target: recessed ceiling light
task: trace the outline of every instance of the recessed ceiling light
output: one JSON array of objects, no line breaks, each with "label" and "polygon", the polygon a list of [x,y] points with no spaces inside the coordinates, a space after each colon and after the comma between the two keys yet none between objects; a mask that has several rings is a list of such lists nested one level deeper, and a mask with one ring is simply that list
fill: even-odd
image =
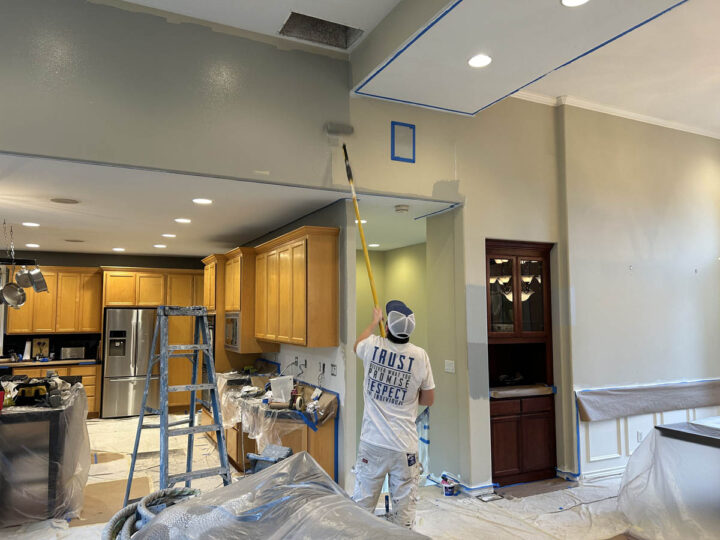
[{"label": "recessed ceiling light", "polygon": [[562,5],[566,7],[575,7],[580,6],[588,2],[590,0],[561,0]]},{"label": "recessed ceiling light", "polygon": [[81,243],[85,242],[84,240],[80,239],[65,239],[66,242],[75,243]]},{"label": "recessed ceiling light", "polygon": [[468,62],[469,65],[474,68],[480,68],[488,66],[492,61],[491,57],[485,54],[477,54],[469,59]]},{"label": "recessed ceiling light", "polygon": [[370,243],[372,244],[368,244],[368,247],[374,248],[376,247],[380,247],[380,244],[374,243]]},{"label": "recessed ceiling light", "polygon": [[164,244],[156,244],[152,246],[155,248],[160,248],[160,249],[168,247]]},{"label": "recessed ceiling light", "polygon": [[[362,224],[366,224],[367,222],[367,220],[361,219],[360,222]],[[355,220],[356,225],[358,222],[358,220]]]},{"label": "recessed ceiling light", "polygon": [[23,222],[22,225],[26,227],[39,227],[39,225],[38,223],[30,222]]},{"label": "recessed ceiling light", "polygon": [[38,248],[40,247],[39,244],[33,243],[28,243],[24,245],[28,248]]},{"label": "recessed ceiling light", "polygon": [[78,200],[69,198],[53,198],[49,200],[54,203],[65,204],[78,204],[79,202]]},{"label": "recessed ceiling light", "polygon": [[175,238],[176,236],[175,234],[167,233],[161,235],[164,237],[167,238]]},{"label": "recessed ceiling light", "polygon": [[213,203],[214,202],[210,199],[204,198],[193,198],[192,202],[199,205],[209,205]]},{"label": "recessed ceiling light", "polygon": [[111,250],[118,252],[124,252],[125,250],[125,248],[119,247],[115,247]]},{"label": "recessed ceiling light", "polygon": [[191,220],[187,218],[176,218],[174,221],[178,223],[184,224],[188,224],[191,223]]}]

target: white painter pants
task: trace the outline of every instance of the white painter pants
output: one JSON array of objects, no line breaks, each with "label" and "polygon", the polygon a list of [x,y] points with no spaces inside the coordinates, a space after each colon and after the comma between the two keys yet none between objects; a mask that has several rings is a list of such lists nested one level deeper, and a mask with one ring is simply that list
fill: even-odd
[{"label": "white painter pants", "polygon": [[392,521],[401,526],[412,527],[415,519],[416,497],[419,473],[419,466],[417,462],[417,454],[408,454],[383,448],[360,441],[355,468],[356,481],[352,498],[358,505],[372,513],[376,507],[386,475],[389,475],[389,488],[392,505]]}]

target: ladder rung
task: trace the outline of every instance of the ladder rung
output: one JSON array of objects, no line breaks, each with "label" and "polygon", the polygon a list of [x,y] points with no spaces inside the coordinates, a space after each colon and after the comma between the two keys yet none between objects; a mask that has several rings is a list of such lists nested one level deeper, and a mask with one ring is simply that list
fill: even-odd
[{"label": "ladder rung", "polygon": [[168,478],[169,485],[173,485],[175,483],[202,477],[220,475],[229,473],[229,470],[222,467],[207,469],[193,471],[186,473],[171,475]]},{"label": "ladder rung", "polygon": [[201,384],[177,385],[168,386],[168,392],[179,392],[183,391],[204,390],[215,390],[215,384],[210,384],[205,383]]},{"label": "ladder rung", "polygon": [[170,316],[199,316],[206,315],[207,313],[206,307],[200,306],[162,306],[161,310],[161,315]]},{"label": "ladder rung", "polygon": [[[173,427],[179,425],[188,424],[190,420],[188,417],[187,419],[185,419],[169,423],[168,422],[168,427]],[[143,426],[142,424],[142,429],[153,429],[160,428],[162,424],[144,424]]]},{"label": "ladder rung", "polygon": [[203,425],[184,428],[177,429],[173,430],[168,430],[168,436],[178,436],[187,435],[193,433],[217,432],[222,427],[218,424],[213,424],[209,425]]},{"label": "ladder rung", "polygon": [[168,351],[187,350],[191,350],[206,351],[210,350],[210,344],[189,344],[187,345],[168,345]]}]

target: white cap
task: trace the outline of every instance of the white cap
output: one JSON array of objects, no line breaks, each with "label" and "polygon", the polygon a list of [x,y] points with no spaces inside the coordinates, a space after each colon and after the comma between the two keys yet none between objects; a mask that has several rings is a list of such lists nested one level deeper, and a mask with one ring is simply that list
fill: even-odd
[{"label": "white cap", "polygon": [[387,316],[387,323],[390,333],[398,338],[402,339],[409,338],[415,327],[415,320],[414,313],[402,302],[398,300],[388,302],[386,306]]}]

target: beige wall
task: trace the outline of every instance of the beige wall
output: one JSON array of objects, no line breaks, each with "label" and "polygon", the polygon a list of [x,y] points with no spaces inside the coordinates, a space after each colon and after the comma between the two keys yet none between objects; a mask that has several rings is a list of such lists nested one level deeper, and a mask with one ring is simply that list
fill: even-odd
[{"label": "beige wall", "polygon": [[720,306],[720,141],[571,107],[566,107],[564,118],[565,141],[572,332],[572,368],[575,387],[596,387],[720,377],[717,352],[720,348]]}]

